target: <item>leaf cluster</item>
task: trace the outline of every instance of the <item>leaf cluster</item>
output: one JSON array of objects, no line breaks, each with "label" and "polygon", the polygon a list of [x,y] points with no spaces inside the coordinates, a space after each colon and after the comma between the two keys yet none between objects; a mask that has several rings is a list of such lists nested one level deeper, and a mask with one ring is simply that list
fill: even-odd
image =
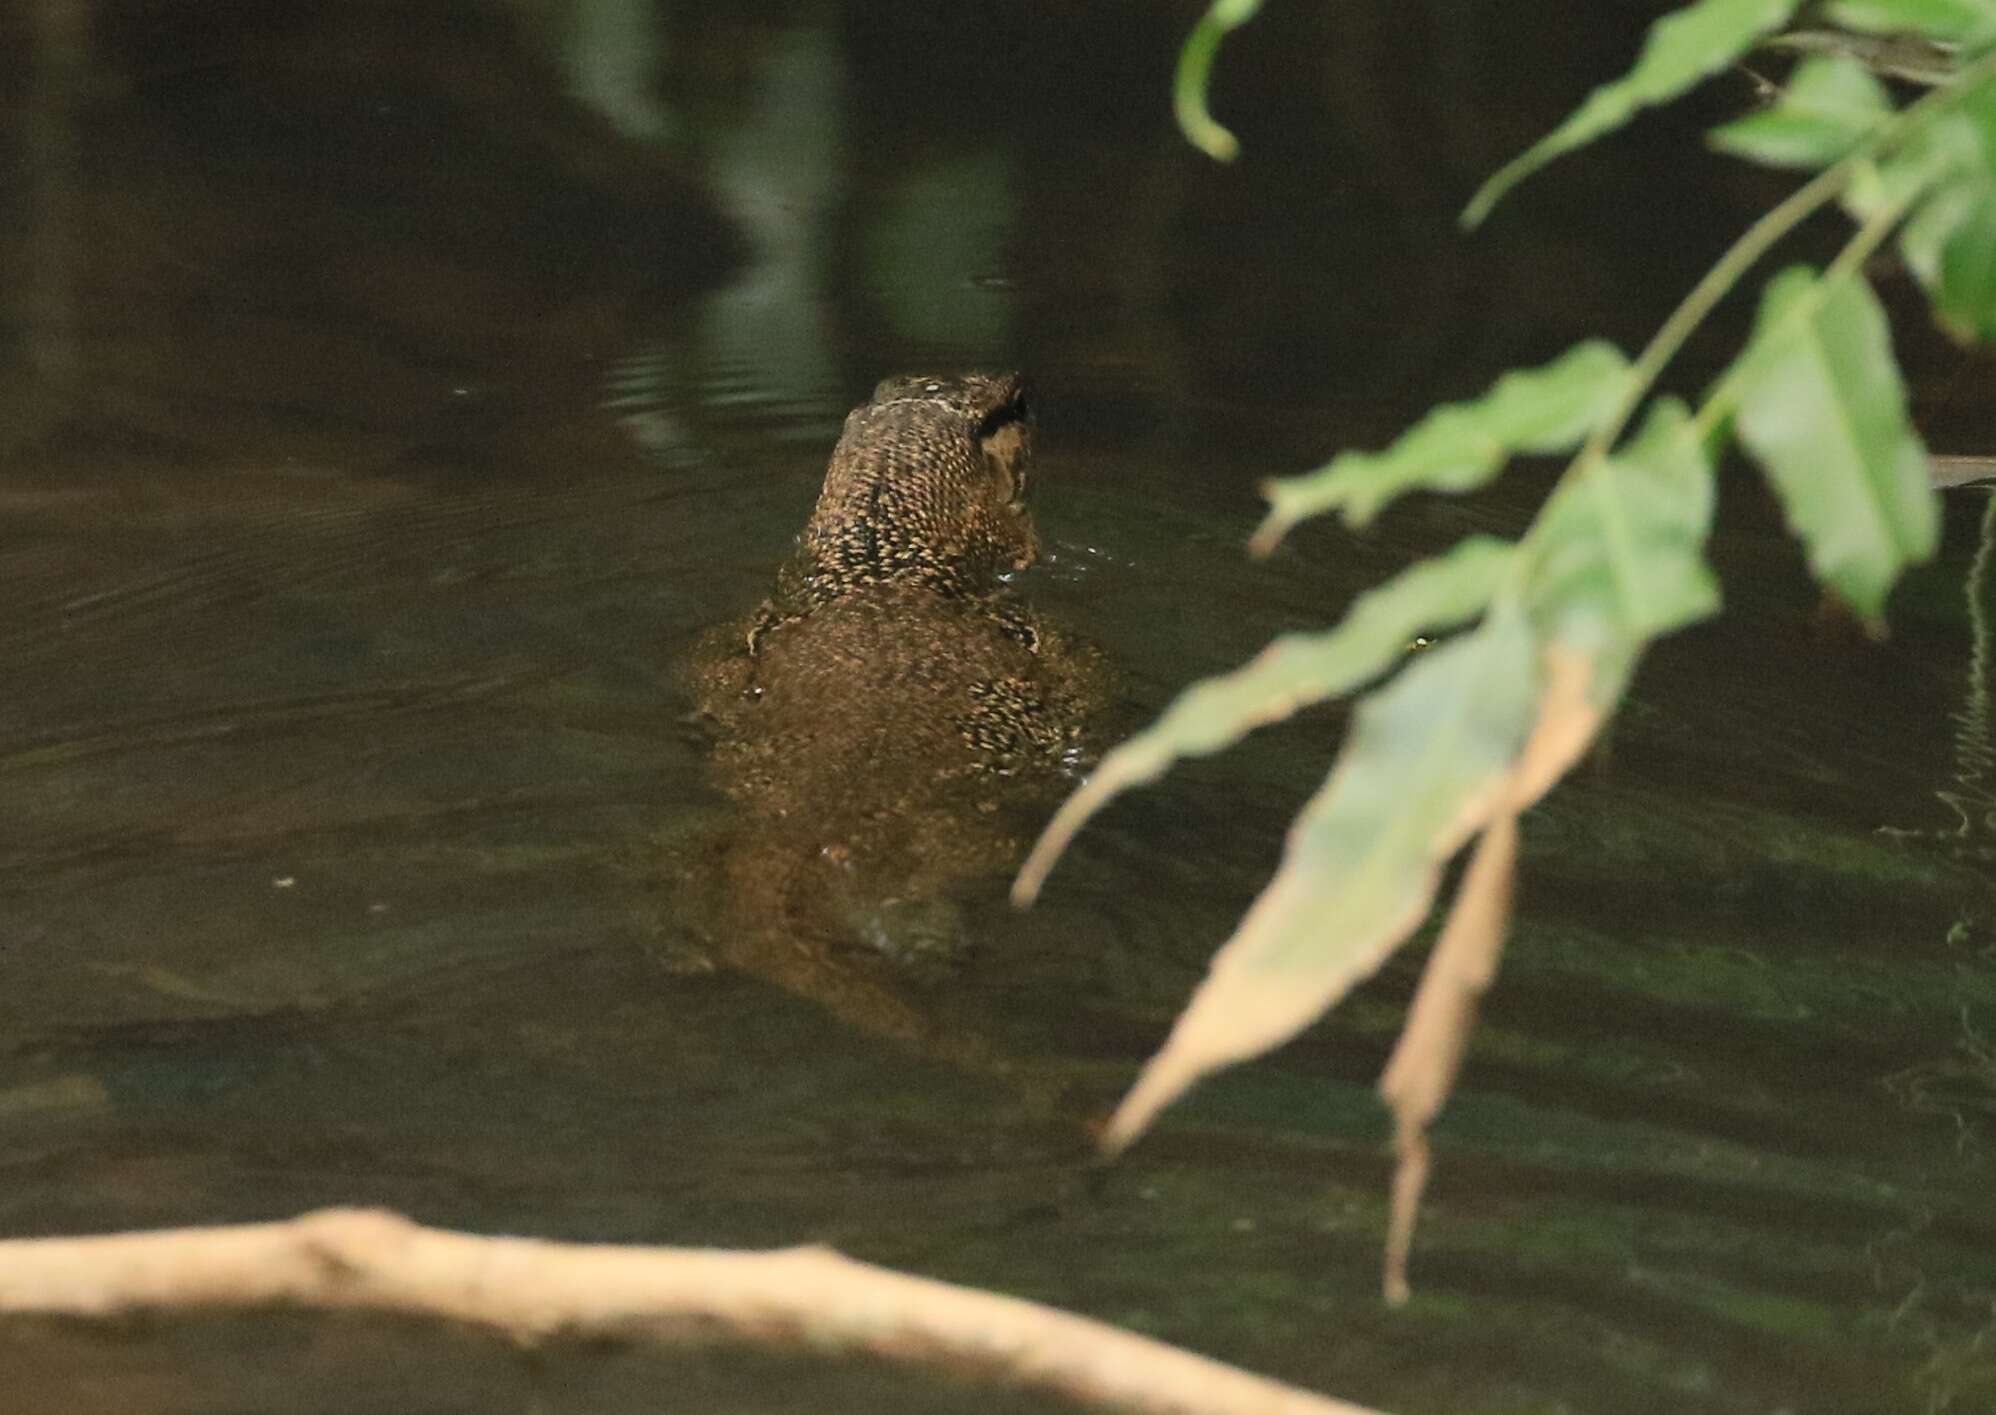
[{"label": "leaf cluster", "polygon": [[[1656,637],[1716,612],[1721,595],[1704,553],[1714,503],[1714,462],[1731,436],[1763,469],[1816,576],[1875,631],[1900,570],[1934,552],[1939,510],[1879,302],[1863,275],[1867,258],[1893,237],[1944,327],[1966,339],[1996,332],[1996,0],[1832,0],[1787,81],[1768,105],[1713,132],[1714,146],[1751,161],[1815,174],[1739,238],[1633,361],[1605,342],[1587,341],[1542,366],[1503,374],[1482,398],[1436,409],[1384,450],[1345,452],[1315,471],[1268,484],[1269,513],[1250,544],[1264,554],[1302,519],[1328,513],[1359,529],[1403,495],[1465,493],[1487,484],[1518,454],[1573,454],[1564,475],[1518,542],[1473,537],[1357,599],[1334,629],[1282,637],[1242,668],[1188,687],[1152,726],[1117,748],[1050,823],[1014,888],[1028,902],[1073,834],[1102,804],[1186,757],[1217,752],[1258,726],[1368,685],[1332,773],[1295,819],[1280,866],[1107,1126],[1105,1146],[1120,1151],[1198,1078],[1292,1038],[1376,969],[1429,916],[1446,862],[1474,841],[1474,850],[1381,1086],[1395,1116],[1399,1163],[1386,1280],[1389,1299],[1404,1299],[1406,1253],[1428,1160],[1426,1130],[1451,1089],[1478,997],[1495,975],[1508,911],[1518,818],[1581,758],[1621,699],[1644,650]],[[1790,22],[1800,0],[1699,0],[1655,23],[1630,73],[1597,89],[1565,123],[1491,177],[1463,213],[1472,227],[1525,176],[1732,64]],[[1802,219],[1840,202],[1856,231],[1826,270],[1794,264],[1765,282],[1751,337],[1697,408],[1652,394],[1658,376],[1692,330]],[[1204,107],[1203,82],[1221,33],[1248,18],[1255,6],[1220,0],[1187,46],[1179,108],[1221,133]],[[1928,93],[1901,106],[1865,62],[1880,41],[1917,43],[1933,60]],[[1450,636],[1415,657],[1410,640]]]}]

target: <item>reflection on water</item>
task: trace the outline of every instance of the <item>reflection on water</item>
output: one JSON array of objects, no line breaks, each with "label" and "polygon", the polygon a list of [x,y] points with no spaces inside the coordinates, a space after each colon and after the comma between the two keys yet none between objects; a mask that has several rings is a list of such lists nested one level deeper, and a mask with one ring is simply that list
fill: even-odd
[{"label": "reflection on water", "polygon": [[835,40],[822,26],[801,26],[772,37],[758,54],[736,118],[712,138],[706,166],[724,209],[751,238],[751,254],[743,269],[726,287],[705,298],[691,323],[694,337],[674,351],[692,375],[682,383],[705,405],[749,407],[778,413],[787,404],[823,419],[826,401],[839,397],[825,294],[831,276],[829,227],[847,158],[844,133],[845,75]]},{"label": "reflection on water", "polygon": [[1992,654],[1991,560],[1996,557],[1996,495],[1978,492],[1984,504],[1975,551],[1964,581],[1964,605],[1970,645],[1962,704],[1952,715],[1954,770],[1951,787],[1935,792],[1939,800],[1959,817],[1952,830],[1941,833],[1955,849],[1986,861],[1996,858],[1996,795],[1987,779],[1992,765],[1996,765],[1996,743],[1992,743],[1990,709]]},{"label": "reflection on water", "polygon": [[665,39],[655,8],[641,0],[577,0],[571,5],[563,57],[569,80],[569,91],[576,101],[609,120],[624,136],[642,142],[661,142],[677,136],[677,124],[659,99],[656,87],[665,52]]},{"label": "reflection on water", "polygon": [[[578,1238],[755,1244],[824,1239],[866,1257],[1063,1303],[1347,1396],[1401,1411],[1978,1410],[1996,1401],[1996,1212],[1986,1196],[1996,1102],[1996,912],[1987,874],[1989,499],[1951,492],[1943,558],[1900,591],[1886,645],[1820,633],[1798,559],[1758,492],[1733,483],[1717,548],[1728,615],[1656,652],[1607,752],[1530,818],[1518,936],[1450,1113],[1406,1312],[1377,1305],[1386,1126],[1370,1091],[1415,975],[1407,958],[1283,1054],[1208,1085],[1106,1178],[1084,1176],[1085,1127],[1133,1073],[1274,861],[1286,819],[1332,751],[1336,714],[1286,726],[1119,805],[1083,838],[1040,910],[1011,914],[995,880],[963,901],[975,953],[929,1005],[957,1047],[901,1047],[752,977],[661,968],[677,887],[657,862],[718,818],[673,668],[701,631],[752,606],[809,508],[842,412],[885,372],[942,363],[1031,369],[1047,401],[1033,601],[1103,643],[1124,671],[1129,720],[1469,529],[1516,531],[1545,482],[1524,471],[1486,498],[1405,506],[1364,538],[1308,526],[1269,564],[1242,559],[1258,479],[1388,435],[1424,408],[1598,330],[1634,342],[1766,193],[1660,123],[1553,173],[1471,242],[1449,225],[1473,180],[1628,55],[1584,5],[1534,24],[1369,5],[1265,14],[1228,50],[1216,98],[1248,144],[1238,169],[1204,165],[1165,126],[1175,24],[1139,5],[981,7],[972,44],[950,7],[613,5],[234,11],[108,1],[8,11],[0,41],[35,59],[0,87],[27,181],[10,191],[0,520],[0,1227],[22,1234],[266,1216],[331,1202],[386,1202],[432,1222]],[[845,1391],[849,1408],[1005,1408],[989,1396],[756,1359],[548,1356],[545,1369],[447,1334],[394,1332],[401,1383],[369,1373],[353,1332],[263,1319],[91,1337],[30,1324],[0,1329],[24,1411],[266,1409],[281,1367],[354,1392],[344,1410],[522,1404],[543,1387],[611,1409],[653,1409],[663,1379],[730,1409],[779,1411]],[[1986,364],[1910,332],[1907,357],[1937,446],[1987,451]],[[961,1060],[998,1051],[1059,1080],[1054,1110]]]},{"label": "reflection on water", "polygon": [[[21,285],[20,311],[16,323],[27,369],[57,400],[74,398],[77,391],[77,335],[73,280],[79,252],[74,124],[80,88],[87,70],[89,12],[84,0],[54,0],[33,10],[34,29],[25,48],[31,87],[24,109],[21,148],[27,198],[34,216],[18,268]],[[8,430],[9,440],[35,431],[31,416]]]}]

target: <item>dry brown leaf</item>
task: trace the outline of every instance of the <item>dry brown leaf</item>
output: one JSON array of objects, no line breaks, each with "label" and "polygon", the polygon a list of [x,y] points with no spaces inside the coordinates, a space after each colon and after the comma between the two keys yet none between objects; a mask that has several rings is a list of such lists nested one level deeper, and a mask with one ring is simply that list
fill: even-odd
[{"label": "dry brown leaf", "polygon": [[[1184,1007],[1164,1045],[1153,1055],[1106,1125],[1100,1144],[1105,1157],[1115,1158],[1146,1130],[1157,1114],[1201,1078],[1225,1066],[1260,1055],[1298,1033],[1318,1019],[1352,987],[1370,975],[1428,913],[1433,885],[1426,887],[1403,916],[1378,933],[1369,946],[1352,954],[1348,968],[1311,980],[1259,973],[1250,961],[1262,933],[1295,912],[1285,881],[1276,881],[1256,900],[1234,935],[1216,955],[1211,971]],[[1465,825],[1466,836],[1482,821],[1480,816]]]},{"label": "dry brown leaf", "polygon": [[1386,1301],[1395,1306],[1409,1297],[1406,1270],[1414,1224],[1429,1165],[1427,1128],[1446,1100],[1457,1075],[1479,999],[1494,978],[1510,914],[1517,853],[1517,815],[1511,810],[1493,820],[1480,841],[1441,935],[1428,960],[1406,1022],[1380,1082],[1380,1092],[1394,1113],[1398,1162],[1393,1189],[1384,1282]]},{"label": "dry brown leaf", "polygon": [[1518,849],[1518,817],[1568,771],[1595,738],[1606,714],[1588,698],[1595,665],[1590,658],[1555,642],[1544,650],[1544,687],[1538,720],[1470,863],[1441,934],[1429,958],[1401,1034],[1380,1082],[1380,1093],[1394,1113],[1397,1157],[1383,1283],[1386,1300],[1397,1307],[1411,1296],[1406,1274],[1414,1227],[1431,1162],[1426,1131],[1452,1091],[1473,1025],[1478,1001],[1494,980],[1511,914]]},{"label": "dry brown leaf", "polygon": [[1520,759],[1511,785],[1513,807],[1519,813],[1537,803],[1576,763],[1594,741],[1606,719],[1609,705],[1592,702],[1589,694],[1596,675],[1594,659],[1555,640],[1547,644],[1542,655],[1544,688],[1537,723]]},{"label": "dry brown leaf", "polygon": [[1292,827],[1281,867],[1214,958],[1208,973],[1104,1130],[1103,1150],[1113,1156],[1133,1141],[1165,1106],[1210,1072],[1269,1051],[1314,1022],[1378,967],[1428,917],[1444,866],[1510,796],[1518,757],[1538,720],[1537,651],[1521,615],[1492,616],[1477,632],[1426,657],[1361,706],[1337,766]]}]

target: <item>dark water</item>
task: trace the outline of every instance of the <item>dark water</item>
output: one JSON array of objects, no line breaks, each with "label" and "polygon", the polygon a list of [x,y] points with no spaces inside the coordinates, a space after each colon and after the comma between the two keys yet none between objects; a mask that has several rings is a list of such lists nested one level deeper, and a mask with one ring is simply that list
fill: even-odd
[{"label": "dark water", "polygon": [[[1087,832],[1033,914],[974,899],[977,956],[928,1005],[1045,1078],[1061,1098],[910,1051],[755,979],[668,968],[675,902],[647,862],[716,818],[672,669],[700,629],[752,605],[808,509],[842,413],[884,372],[935,365],[1028,367],[1045,391],[1041,523],[1056,553],[1027,587],[1123,665],[1131,720],[1469,528],[1518,529],[1547,482],[1527,469],[1484,498],[1407,506],[1363,539],[1315,525],[1266,565],[1241,556],[1259,479],[1389,435],[1428,406],[1598,331],[1632,347],[1773,189],[1700,153],[1684,120],[1657,121],[1543,176],[1472,240],[1450,226],[1473,182],[1628,58],[1632,34],[1584,7],[1276,6],[1226,50],[1214,99],[1248,145],[1233,170],[1190,154],[1165,121],[1166,81],[1188,8],[1109,4],[233,8],[18,0],[0,22],[0,95],[15,174],[0,199],[0,1232],[22,1235],[274,1217],[337,1201],[389,1204],[430,1223],[580,1239],[750,1246],[821,1240],[868,1259],[1059,1303],[1352,1399],[1399,1411],[1996,1411],[1996,820],[1990,784],[1990,499],[1951,492],[1943,556],[1899,591],[1890,642],[1868,645],[1824,618],[1770,507],[1744,475],[1730,484],[1719,546],[1729,613],[1655,653],[1606,751],[1530,818],[1518,936],[1446,1119],[1407,1310],[1378,1304],[1386,1126],[1371,1093],[1415,973],[1403,959],[1295,1046],[1206,1086],[1101,1183],[1085,1175],[1083,1123],[1117,1096],[1274,862],[1285,821],[1335,749],[1335,715],[1293,724],[1117,806]],[[9,1411],[1038,1410],[1036,1401],[822,1362],[556,1348],[531,1359],[486,1339],[384,1323],[259,1319],[0,1326]],[[1904,351],[1937,449],[1996,451],[1990,366],[1914,328]],[[1727,344],[1695,345],[1682,382],[1694,388]]]}]

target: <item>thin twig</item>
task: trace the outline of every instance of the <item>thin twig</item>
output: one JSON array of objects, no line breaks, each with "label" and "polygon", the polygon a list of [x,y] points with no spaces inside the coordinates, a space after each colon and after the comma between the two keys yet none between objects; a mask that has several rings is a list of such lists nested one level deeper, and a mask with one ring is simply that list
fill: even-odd
[{"label": "thin twig", "polygon": [[879,1269],[819,1247],[753,1252],[573,1244],[432,1230],[382,1210],[325,1210],[282,1222],[99,1236],[0,1241],[0,1313],[99,1316],[137,1310],[284,1307],[374,1311],[438,1318],[491,1328],[527,1343],[558,1335],[611,1335],[679,1342],[728,1338],[813,1352],[850,1351],[1048,1391],[1100,1405],[1176,1415],[1377,1415],[1366,1408],[1306,1392],[1104,1324],[1024,1301]]}]

